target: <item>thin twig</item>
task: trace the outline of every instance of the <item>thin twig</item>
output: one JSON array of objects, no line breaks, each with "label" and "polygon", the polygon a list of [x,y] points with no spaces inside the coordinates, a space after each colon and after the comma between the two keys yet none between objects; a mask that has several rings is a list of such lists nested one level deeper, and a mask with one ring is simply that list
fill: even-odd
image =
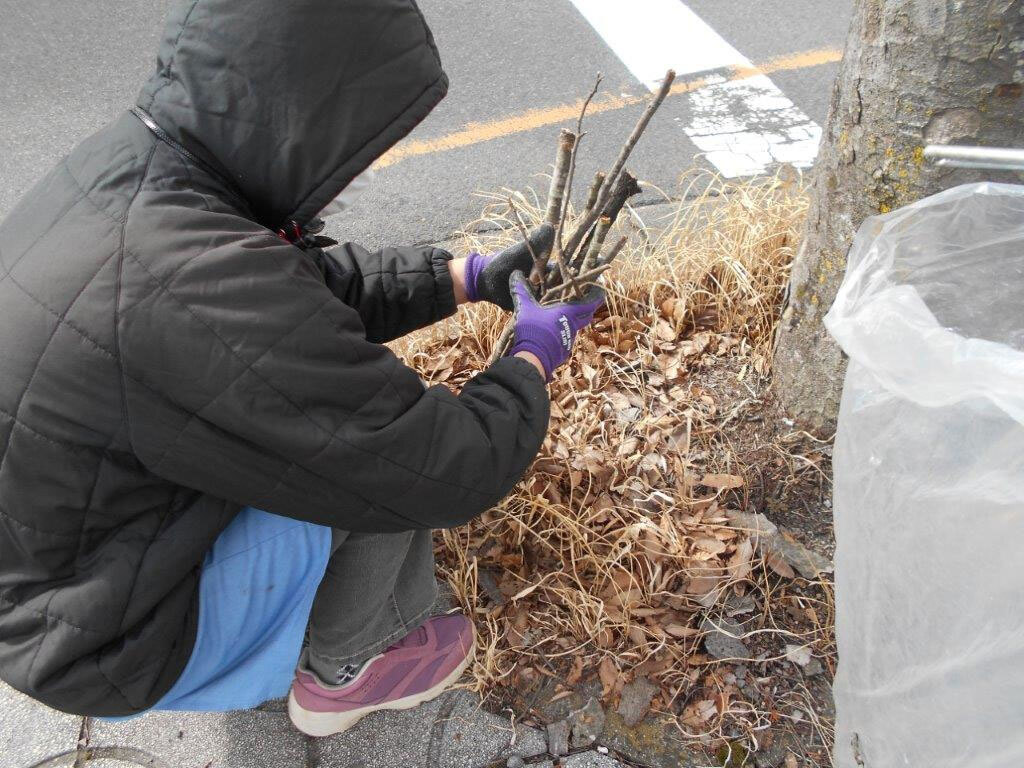
[{"label": "thin twig", "polygon": [[[576,287],[578,292],[581,286],[584,286],[608,270],[627,242],[627,236],[622,236],[606,255],[596,260],[594,266],[575,275],[575,280],[581,285]],[[556,293],[560,296],[564,296],[567,285],[563,284],[549,289],[544,294],[544,300],[554,297]]]},{"label": "thin twig", "polygon": [[629,156],[655,113],[668,94],[675,76],[674,71],[669,69],[658,92],[643,114],[621,150],[616,162],[606,176],[594,208],[585,217],[571,237],[564,250],[572,258],[583,239],[596,222],[610,197],[615,184]]},{"label": "thin twig", "polygon": [[623,249],[627,241],[627,236],[622,236],[608,252],[606,256],[600,257],[597,261],[598,266],[606,266],[611,264]]},{"label": "thin twig", "polygon": [[579,275],[578,278],[581,282],[594,281],[594,279],[602,274],[613,266],[610,262],[607,264],[603,264]]},{"label": "thin twig", "polygon": [[582,296],[582,292],[575,275],[575,270],[570,267],[566,263],[560,248],[556,244],[555,249],[556,262],[562,284],[569,284],[574,290],[577,296]]},{"label": "thin twig", "polygon": [[590,212],[594,207],[599,193],[605,178],[605,174],[601,171],[597,171],[588,193],[587,201],[584,210],[584,215]]},{"label": "thin twig", "polygon": [[564,190],[562,207],[559,213],[555,239],[558,249],[562,252],[562,233],[570,204],[578,149],[580,143],[583,137],[582,126],[588,107],[593,98],[596,94],[602,80],[602,75],[598,73],[591,91],[584,101],[576,123],[575,139],[570,156],[568,175]]},{"label": "thin twig", "polygon": [[[592,282],[598,277],[609,269],[613,264],[607,263],[575,276],[576,281],[580,284],[580,288],[585,287],[588,282]],[[567,284],[562,284],[546,291],[543,298],[544,302],[551,299],[559,300],[564,297],[566,292],[571,286]]]},{"label": "thin twig", "polygon": [[533,267],[530,274],[530,280],[536,284],[540,284],[547,269],[547,259],[543,259],[537,255],[531,243],[529,233],[520,215],[517,207],[512,197],[508,196],[507,201],[515,223],[524,241],[533,260]]},{"label": "thin twig", "polygon": [[612,225],[612,218],[607,215],[602,215],[597,227],[593,238],[585,256],[581,263],[581,270],[587,270],[593,267],[603,247],[605,239]]},{"label": "thin twig", "polygon": [[504,355],[514,331],[514,322],[509,320],[495,344],[490,357],[488,361],[488,365],[492,365]]}]

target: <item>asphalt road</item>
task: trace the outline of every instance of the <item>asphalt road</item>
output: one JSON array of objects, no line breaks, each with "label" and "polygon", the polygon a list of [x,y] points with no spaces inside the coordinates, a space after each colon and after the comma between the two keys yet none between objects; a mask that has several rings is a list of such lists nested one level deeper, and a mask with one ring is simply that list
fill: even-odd
[{"label": "asphalt road", "polygon": [[[609,164],[635,121],[653,75],[676,67],[680,83],[657,115],[629,166],[650,187],[646,200],[657,198],[656,188],[674,194],[680,174],[694,164],[738,176],[768,171],[780,160],[806,167],[812,162],[818,129],[825,119],[850,13],[851,0],[689,0],[685,6],[678,0],[420,0],[433,30],[452,84],[448,97],[381,165],[375,185],[351,210],[330,220],[329,232],[337,237],[373,244],[439,241],[477,217],[483,204],[477,191],[531,187],[543,193],[559,127],[575,123],[573,104],[588,92],[597,71],[605,78],[580,153],[579,178],[588,179],[598,167]],[[0,0],[0,216],[77,141],[125,110],[154,65],[158,39],[170,0],[142,3],[132,0]]]}]

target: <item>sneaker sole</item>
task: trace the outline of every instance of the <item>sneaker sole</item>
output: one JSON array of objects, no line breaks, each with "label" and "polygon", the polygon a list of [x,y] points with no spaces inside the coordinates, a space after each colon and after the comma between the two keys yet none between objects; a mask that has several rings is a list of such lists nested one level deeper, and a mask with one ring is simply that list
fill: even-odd
[{"label": "sneaker sole", "polygon": [[408,710],[435,699],[455,683],[473,660],[475,653],[474,647],[463,661],[443,680],[435,686],[420,693],[392,701],[343,712],[321,712],[305,709],[296,700],[292,691],[288,695],[288,714],[294,726],[304,734],[314,737],[323,737],[341,733],[353,727],[364,717],[372,712],[384,710]]}]

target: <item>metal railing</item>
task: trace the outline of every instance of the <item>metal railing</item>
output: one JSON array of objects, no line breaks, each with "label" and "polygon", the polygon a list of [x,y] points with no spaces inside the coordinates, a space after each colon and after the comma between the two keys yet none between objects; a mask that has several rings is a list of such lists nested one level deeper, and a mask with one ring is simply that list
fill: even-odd
[{"label": "metal railing", "polygon": [[924,156],[934,162],[937,166],[1017,171],[1024,172],[1024,149],[982,147],[978,146],[944,145],[927,145],[924,150]]}]

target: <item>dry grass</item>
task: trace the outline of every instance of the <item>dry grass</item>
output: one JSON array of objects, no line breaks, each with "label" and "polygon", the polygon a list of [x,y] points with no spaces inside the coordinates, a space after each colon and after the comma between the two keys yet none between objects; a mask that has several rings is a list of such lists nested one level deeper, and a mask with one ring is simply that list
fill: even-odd
[{"label": "dry grass", "polygon": [[[789,268],[807,205],[799,180],[777,178],[737,184],[693,174],[683,191],[704,190],[659,221],[642,221],[644,208],[617,225],[631,242],[607,278],[611,307],[580,340],[572,363],[561,370],[551,388],[553,417],[548,439],[526,478],[503,504],[467,526],[439,534],[439,570],[480,629],[473,685],[482,692],[529,688],[549,676],[569,685],[596,674],[610,703],[633,677],[645,675],[661,687],[652,709],[671,714],[683,735],[707,744],[742,736],[751,747],[780,714],[774,704],[752,696],[730,665],[711,658],[705,649],[703,623],[736,615],[761,674],[787,645],[809,646],[826,661],[831,653],[831,607],[827,583],[808,585],[774,554],[766,551],[735,513],[758,507],[752,496],[763,492],[765,467],[796,482],[790,469],[807,464],[794,458],[794,443],[765,436],[765,382],[770,370],[770,349]],[[458,387],[483,365],[504,321],[494,308],[473,306],[450,321],[403,340],[398,349],[428,380]],[[504,192],[491,198],[482,219],[505,228],[485,235],[465,234],[465,250],[493,251],[514,238]],[[538,222],[543,212],[535,199],[516,193],[523,208]],[[759,492],[748,472],[753,455],[761,456]],[[829,743],[828,724],[815,721],[822,743]]]}]

